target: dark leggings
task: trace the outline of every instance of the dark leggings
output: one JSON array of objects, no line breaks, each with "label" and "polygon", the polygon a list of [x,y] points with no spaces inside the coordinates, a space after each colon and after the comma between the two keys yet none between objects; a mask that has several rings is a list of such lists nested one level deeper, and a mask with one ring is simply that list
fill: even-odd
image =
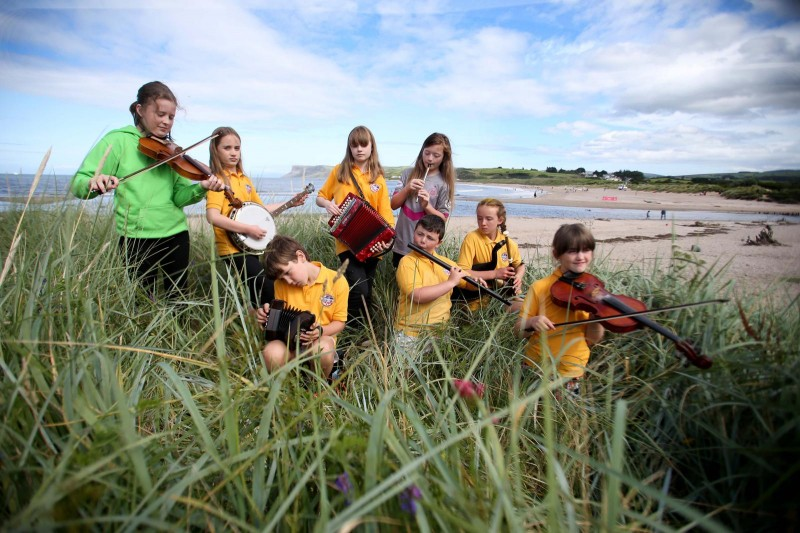
[{"label": "dark leggings", "polygon": [[[349,263],[345,273],[345,277],[349,285],[348,310],[347,327],[358,327],[355,320],[365,316],[371,305],[371,290],[379,259],[369,259],[365,262],[358,261],[352,252],[346,251],[338,255],[342,263],[349,258]],[[365,321],[360,324],[361,328],[367,325]]]},{"label": "dark leggings", "polygon": [[241,280],[246,284],[249,293],[251,306],[255,308],[260,308],[263,304],[271,302],[274,298],[274,281],[266,277],[258,255],[246,254],[232,254],[221,257],[229,265],[239,274]]},{"label": "dark leggings", "polygon": [[175,298],[186,289],[186,270],[189,264],[190,244],[188,231],[184,231],[177,234],[163,238],[139,238],[121,237],[119,241],[120,248],[124,255],[127,268],[135,273],[148,293],[153,291],[158,270],[162,271],[164,275],[164,290],[168,298]]}]

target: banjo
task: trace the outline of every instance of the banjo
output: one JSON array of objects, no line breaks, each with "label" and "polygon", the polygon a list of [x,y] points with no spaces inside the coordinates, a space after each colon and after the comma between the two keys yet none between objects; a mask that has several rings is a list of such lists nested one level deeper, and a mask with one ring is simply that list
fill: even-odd
[{"label": "banjo", "polygon": [[276,236],[276,228],[274,217],[288,209],[299,205],[298,201],[304,196],[314,192],[315,186],[309,182],[303,190],[288,201],[271,212],[261,205],[255,202],[244,202],[241,208],[231,210],[230,219],[247,224],[258,226],[267,232],[263,238],[256,239],[245,234],[228,231],[229,236],[234,245],[244,252],[251,254],[260,254],[265,250],[268,244]]}]

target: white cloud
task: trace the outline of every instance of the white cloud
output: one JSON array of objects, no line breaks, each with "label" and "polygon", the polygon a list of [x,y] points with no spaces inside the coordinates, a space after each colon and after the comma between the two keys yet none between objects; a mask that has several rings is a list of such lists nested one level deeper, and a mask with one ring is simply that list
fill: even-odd
[{"label": "white cloud", "polygon": [[554,127],[546,129],[549,132],[558,133],[565,132],[574,137],[582,137],[605,129],[595,124],[587,121],[579,120],[578,121],[566,122],[559,122]]},{"label": "white cloud", "polygon": [[[791,166],[800,116],[800,22],[787,20],[760,21],[781,7],[777,1],[754,3],[763,14],[756,20],[747,11],[725,12],[714,3],[691,0],[530,1],[434,0],[416,2],[299,0],[265,6],[256,0],[238,2],[145,0],[134,5],[120,0],[80,2],[10,0],[0,8],[0,90],[38,96],[68,106],[77,103],[115,110],[122,116],[140,84],[157,78],[171,85],[186,111],[178,121],[197,129],[224,123],[234,125],[270,145],[295,143],[303,131],[320,137],[365,122],[392,133],[393,146],[417,145],[419,130],[457,128],[464,159],[478,153],[520,161],[527,167],[542,163],[523,159],[548,154],[550,165],[575,166],[552,157],[576,158],[586,168],[596,165],[584,158],[612,159],[665,167],[678,160],[722,166],[745,164]],[[52,117],[39,117],[42,127],[52,127]],[[268,158],[292,158],[285,150]],[[486,161],[490,166],[506,164],[502,159]]]}]

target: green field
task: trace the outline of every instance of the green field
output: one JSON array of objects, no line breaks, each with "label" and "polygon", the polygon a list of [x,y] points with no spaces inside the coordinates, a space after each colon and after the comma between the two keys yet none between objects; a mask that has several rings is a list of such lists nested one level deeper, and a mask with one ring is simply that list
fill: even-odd
[{"label": "green field", "polygon": [[[629,188],[636,190],[688,193],[717,192],[727,198],[765,201],[783,203],[800,203],[800,171],[746,172],[731,174],[705,174],[686,176],[657,176],[639,179],[627,182]],[[538,186],[605,187],[618,185],[620,183],[569,173],[559,173],[520,169],[490,168],[473,169],[469,168],[458,168],[458,180],[489,183],[523,184]]]},{"label": "green field", "polygon": [[[259,355],[260,333],[243,306],[243,287],[212,261],[213,240],[208,225],[192,233],[193,253],[189,292],[180,302],[151,301],[120,265],[112,219],[66,205],[63,209],[2,212],[0,216],[0,373],[0,486],[3,502],[0,518],[4,530],[381,531],[566,531],[787,530],[799,526],[791,488],[800,482],[799,306],[775,285],[775,293],[739,294],[738,301],[653,316],[715,361],[710,371],[682,365],[671,342],[648,330],[609,336],[595,349],[581,397],[554,399],[560,383],[545,369],[543,377],[521,365],[522,342],[511,334],[512,318],[495,304],[474,314],[457,313],[452,324],[434,337],[435,351],[417,362],[395,359],[389,341],[396,292],[389,263],[380,267],[371,331],[339,338],[348,364],[343,381],[333,389],[299,363],[268,376]],[[599,257],[594,270],[612,292],[629,294],[654,307],[735,295],[718,266],[704,264],[692,255],[676,251],[656,267],[611,268]],[[299,238],[326,266],[338,266],[322,216],[283,216],[278,230]],[[460,398],[452,379],[474,378],[487,385],[483,399]],[[530,256],[526,284],[550,272],[551,264],[546,253]],[[452,258],[457,253],[457,236],[450,236],[441,250]]]}]

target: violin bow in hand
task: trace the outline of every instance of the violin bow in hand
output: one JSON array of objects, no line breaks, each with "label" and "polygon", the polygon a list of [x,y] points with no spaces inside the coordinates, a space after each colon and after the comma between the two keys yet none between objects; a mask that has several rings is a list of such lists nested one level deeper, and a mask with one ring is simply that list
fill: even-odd
[{"label": "violin bow in hand", "polygon": [[[629,313],[625,313],[607,317],[603,317],[558,323],[554,324],[554,327],[574,326],[577,325],[611,321],[616,319],[639,316],[668,311],[718,303],[727,303],[730,299],[714,299],[710,300],[651,309]],[[535,328],[525,328],[525,332],[534,332]]]}]

